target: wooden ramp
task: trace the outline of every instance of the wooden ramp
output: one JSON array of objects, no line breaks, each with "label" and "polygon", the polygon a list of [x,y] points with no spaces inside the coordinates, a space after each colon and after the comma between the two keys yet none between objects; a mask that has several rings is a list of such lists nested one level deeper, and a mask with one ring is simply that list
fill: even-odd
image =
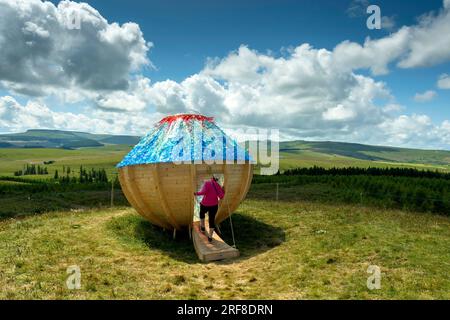
[{"label": "wooden ramp", "polygon": [[[195,249],[200,260],[206,262],[227,259],[237,257],[239,256],[239,250],[228,245],[214,232],[213,238],[212,242],[209,242],[206,234],[203,234],[200,229],[200,221],[195,221],[197,222],[193,222],[192,237]],[[205,221],[206,230],[210,230],[209,229],[207,221]]]}]

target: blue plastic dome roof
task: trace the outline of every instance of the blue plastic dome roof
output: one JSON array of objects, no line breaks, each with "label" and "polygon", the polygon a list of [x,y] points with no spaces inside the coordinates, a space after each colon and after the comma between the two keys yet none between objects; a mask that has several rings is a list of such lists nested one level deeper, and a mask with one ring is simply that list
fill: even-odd
[{"label": "blue plastic dome roof", "polygon": [[180,114],[163,118],[159,123],[157,123],[153,130],[143,137],[140,141],[123,159],[116,167],[121,167],[134,165],[158,163],[168,163],[172,162],[179,163],[191,163],[200,164],[205,162],[210,163],[217,161],[218,163],[247,162],[253,162],[247,151],[243,148],[234,140],[228,136],[214,123],[213,118],[195,114]]}]

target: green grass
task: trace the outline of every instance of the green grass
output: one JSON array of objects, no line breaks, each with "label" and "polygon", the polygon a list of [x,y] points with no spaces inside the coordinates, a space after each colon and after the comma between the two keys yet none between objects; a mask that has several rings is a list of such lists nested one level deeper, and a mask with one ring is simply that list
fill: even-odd
[{"label": "green grass", "polygon": [[[96,209],[110,206],[111,192],[108,190],[80,190],[76,191],[55,192],[25,193],[12,193],[0,196],[0,220],[10,218],[20,218],[26,216],[39,214],[56,211],[67,210],[86,210],[96,208]],[[121,191],[116,189],[114,193],[114,204],[119,205],[127,205],[128,203]]]},{"label": "green grass", "polygon": [[[41,164],[45,161],[53,160],[55,163],[49,165],[45,165],[48,169],[49,175],[30,175],[24,176],[28,179],[52,179],[56,169],[61,176],[63,166],[71,168],[72,174],[78,175],[80,164],[86,168],[105,169],[109,177],[114,176],[117,172],[115,165],[120,162],[125,155],[131,150],[132,146],[128,145],[107,145],[107,146],[91,148],[82,148],[74,150],[70,150],[46,148],[28,149],[18,148],[4,149],[0,148],[0,176],[13,176],[14,172],[22,169],[25,164]],[[315,165],[326,168],[337,167],[402,167],[422,169],[449,171],[449,165],[433,163],[412,163],[391,161],[371,160],[365,160],[336,154],[322,153],[307,149],[288,152],[280,152],[280,170],[284,170],[301,167],[311,167]],[[433,151],[425,151],[417,150],[427,154]],[[427,159],[433,162],[431,158]]]},{"label": "green grass", "polygon": [[315,165],[320,167],[329,168],[335,167],[339,168],[350,167],[363,167],[361,168],[376,167],[382,168],[389,167],[396,167],[413,168],[425,170],[435,170],[450,171],[450,166],[447,164],[437,164],[427,163],[401,162],[382,160],[366,160],[333,154],[328,154],[316,152],[308,150],[303,151],[289,152],[280,152],[280,169],[284,170],[302,167],[312,167]]},{"label": "green grass", "polygon": [[[171,234],[153,226],[127,207],[121,191],[116,190],[115,203],[123,207],[109,208],[109,190],[86,190],[36,193],[14,192],[0,195],[0,288],[0,299],[97,299],[101,298],[122,299],[235,299],[239,298],[264,299],[450,299],[450,249],[450,217],[388,209],[365,198],[358,204],[345,204],[346,200],[331,196],[332,187],[318,183],[302,185],[280,185],[280,201],[275,201],[275,184],[256,184],[252,186],[248,198],[233,216],[237,245],[242,255],[236,260],[205,264],[198,261],[193,246],[186,233],[181,233],[177,240],[172,240]],[[305,144],[304,149],[281,152],[281,169],[318,165],[324,167],[396,167],[400,166],[447,171],[446,152],[429,153],[417,151],[418,159],[408,149],[396,150],[357,149],[354,145],[339,149],[336,154],[324,149],[326,145]],[[48,165],[49,176],[25,176],[29,179],[52,178],[54,171],[68,166],[77,173],[80,165],[86,168],[105,168],[111,178],[116,174],[115,166],[130,149],[129,145],[110,145],[104,147],[73,150],[49,149],[0,149],[0,176],[11,176],[25,164],[53,160],[54,164]],[[65,283],[67,266],[78,265],[82,271],[81,290],[68,290]],[[366,287],[368,265],[378,265],[382,270],[381,290],[371,290]],[[221,226],[226,242],[231,243],[229,225],[227,221]],[[19,185],[24,182],[0,181],[1,185]]]},{"label": "green grass", "polygon": [[446,150],[428,150],[401,148],[381,146],[375,146],[351,143],[326,141],[319,142],[307,141],[288,141],[280,144],[280,150],[292,154],[301,154],[307,152],[317,153],[325,155],[338,156],[362,160],[367,160],[384,162],[422,164],[428,164],[444,166],[448,168],[450,161],[450,151]]},{"label": "green grass", "polygon": [[[450,280],[448,276],[450,265],[450,218],[425,214],[417,214],[345,205],[330,205],[293,200],[276,202],[255,199],[254,191],[233,216],[237,244],[242,256],[235,260],[205,264],[199,262],[187,234],[180,234],[177,240],[171,240],[171,234],[154,227],[129,208],[122,208],[51,213],[25,219],[0,222],[0,299],[97,299],[101,298],[124,299],[234,299],[239,298],[262,299],[450,299]],[[66,289],[66,269],[71,265],[79,265],[82,274],[80,291]],[[370,291],[366,286],[368,265],[378,265],[382,270],[381,289]],[[229,226],[225,222],[221,228],[226,239],[230,243]]]},{"label": "green grass", "polygon": [[34,149],[0,149],[0,176],[12,176],[15,171],[22,169],[23,165],[27,164],[39,164],[43,165],[42,162],[52,160],[56,162],[45,166],[48,168],[49,174],[44,176],[43,175],[25,176],[30,179],[48,179],[53,178],[56,169],[62,175],[63,166],[70,167],[74,174],[78,174],[80,165],[86,168],[105,169],[110,177],[117,172],[115,165],[121,161],[125,154],[131,150],[131,146],[125,145],[107,145],[109,146],[90,148],[82,148],[75,150],[53,149],[40,148]]}]

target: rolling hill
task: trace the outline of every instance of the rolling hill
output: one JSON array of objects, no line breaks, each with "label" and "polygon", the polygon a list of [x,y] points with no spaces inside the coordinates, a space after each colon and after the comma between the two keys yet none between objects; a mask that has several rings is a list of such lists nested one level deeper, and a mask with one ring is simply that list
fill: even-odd
[{"label": "rolling hill", "polygon": [[[352,143],[325,141],[308,141],[298,140],[280,142],[280,166],[282,170],[297,167],[309,167],[315,165],[325,167],[341,167],[356,166],[360,167],[377,166],[404,166],[428,169],[438,168],[444,170],[450,170],[450,151],[442,150],[427,150],[381,146],[377,146]],[[84,147],[96,148],[101,154],[105,147],[116,145],[120,146],[117,157],[121,157],[137,143],[140,138],[136,136],[99,134],[94,134],[83,132],[55,130],[31,129],[23,133],[7,134],[0,135],[0,149],[11,149],[15,150],[36,148],[49,149],[46,153],[54,153],[51,149],[64,149],[68,150],[79,149],[82,154]],[[31,159],[37,151],[28,150],[32,153],[26,157]],[[8,157],[17,158],[13,154]]]},{"label": "rolling hill", "polygon": [[404,163],[413,164],[425,164],[441,166],[450,166],[450,151],[442,150],[428,150],[368,145],[352,143],[325,141],[316,142],[310,141],[289,141],[280,143],[280,154],[285,158],[315,158],[318,160],[324,158],[330,159],[330,157],[337,159],[353,159],[359,161]]},{"label": "rolling hill", "polygon": [[97,134],[93,134],[89,133],[72,131],[53,130],[31,129],[23,133],[7,134],[0,135],[0,148],[55,148],[72,149],[84,147],[98,147],[109,144],[123,144],[134,145],[139,141],[139,137],[133,136]]}]

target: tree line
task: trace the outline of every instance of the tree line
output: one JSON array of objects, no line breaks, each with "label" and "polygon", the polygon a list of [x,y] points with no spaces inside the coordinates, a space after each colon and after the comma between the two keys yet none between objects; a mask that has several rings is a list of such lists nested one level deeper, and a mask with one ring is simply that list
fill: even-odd
[{"label": "tree line", "polygon": [[[325,168],[317,166],[306,168],[297,168],[285,170],[283,174],[287,176],[304,175],[312,175],[316,176],[323,175],[344,175],[348,176],[353,175],[387,176],[398,177],[414,177],[433,178],[450,179],[450,173],[436,170],[420,170],[413,168],[389,167],[384,168],[374,167],[363,168],[359,167],[329,168]],[[279,171],[277,175],[280,175]]]},{"label": "tree line", "polygon": [[63,167],[62,174],[60,175],[59,171],[55,170],[54,176],[54,180],[56,180],[62,183],[76,183],[80,184],[95,183],[108,183],[108,178],[105,168],[98,169],[92,168],[88,170],[80,166],[78,175],[74,174],[70,167]]},{"label": "tree line", "polygon": [[46,175],[48,174],[48,170],[47,167],[42,166],[33,164],[31,165],[27,164],[22,170],[18,170],[14,172],[14,176],[31,175]]},{"label": "tree line", "polygon": [[[448,172],[427,171],[405,168],[337,168],[326,169],[318,167],[300,168],[287,170],[272,176],[266,176],[254,175],[253,184],[272,184],[271,189],[276,182],[286,192],[285,197],[301,199],[311,201],[371,204],[387,208],[396,208],[406,210],[437,213],[450,215],[450,181]],[[314,193],[307,192],[314,189]]]}]

